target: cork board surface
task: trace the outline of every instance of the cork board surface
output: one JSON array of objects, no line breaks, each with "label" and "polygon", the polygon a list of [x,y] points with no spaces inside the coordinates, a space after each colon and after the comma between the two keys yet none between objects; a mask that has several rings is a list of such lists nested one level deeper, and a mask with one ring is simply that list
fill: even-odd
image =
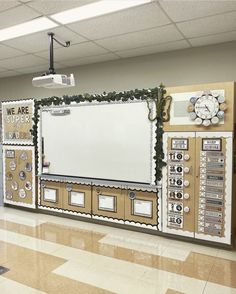
[{"label": "cork board surface", "polygon": [[[51,207],[55,208],[62,209],[63,188],[63,184],[58,182],[42,181],[41,182],[41,193],[40,202],[39,204],[43,206]],[[55,191],[55,202],[53,199],[49,199],[48,195],[47,194],[54,191]]]},{"label": "cork board surface", "polygon": [[[18,202],[28,204],[33,204],[34,188],[34,181],[35,183],[34,174],[33,153],[33,149],[28,150],[23,147],[15,146],[5,146],[3,151],[4,165],[4,200],[9,201]],[[27,148],[32,148],[31,146]]]},{"label": "cork board surface", "polygon": [[[127,220],[146,224],[157,225],[158,214],[157,209],[157,194],[153,192],[151,192],[135,191],[135,199],[131,200],[129,197],[129,191],[125,190],[125,220]],[[135,212],[135,203],[139,202],[139,204],[140,208],[144,207],[144,208],[137,212]],[[145,211],[145,203],[150,205],[151,209],[150,214],[146,212]],[[142,212],[143,209],[143,214]]]},{"label": "cork board surface", "polygon": [[225,101],[227,105],[227,109],[224,120],[224,124],[212,125],[205,127],[201,125],[200,126],[196,125],[172,125],[168,122],[164,122],[164,131],[198,131],[196,132],[203,131],[233,131],[234,125],[234,112],[235,106],[234,104],[235,86],[234,82],[227,82],[223,83],[203,84],[189,86],[171,87],[166,88],[167,92],[166,95],[170,95],[175,93],[196,92],[207,90],[218,90],[223,89],[225,92]]},{"label": "cork board surface", "polygon": [[[91,205],[92,192],[92,188],[91,186],[74,184],[69,184],[67,187],[67,184],[63,184],[63,209],[79,212],[86,213],[91,213],[92,208]],[[77,195],[82,199],[76,203],[75,201]],[[75,199],[73,201],[73,194]]]},{"label": "cork board surface", "polygon": [[[101,216],[109,217],[117,219],[121,219],[124,220],[124,209],[125,211],[124,204],[125,206],[124,198],[124,194],[122,190],[121,189],[109,188],[99,187],[93,186],[92,191],[92,214],[98,215]],[[114,210],[107,210],[100,208],[99,207],[99,195],[101,195],[107,197],[113,197],[114,201]]]}]

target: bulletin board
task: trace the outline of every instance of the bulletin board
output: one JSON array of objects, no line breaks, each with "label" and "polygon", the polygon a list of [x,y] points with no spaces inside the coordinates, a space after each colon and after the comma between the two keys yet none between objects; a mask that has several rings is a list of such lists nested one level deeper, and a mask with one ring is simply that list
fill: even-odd
[{"label": "bulletin board", "polygon": [[27,100],[17,101],[12,101],[2,102],[2,136],[3,144],[16,144],[33,145],[32,135],[30,131],[32,128],[33,122],[32,118],[34,113],[34,101],[31,99]]},{"label": "bulletin board", "polygon": [[30,146],[20,146],[4,145],[3,148],[3,175],[4,183],[3,181],[4,193],[4,203],[12,204],[14,205],[35,208],[35,172],[34,147]]}]

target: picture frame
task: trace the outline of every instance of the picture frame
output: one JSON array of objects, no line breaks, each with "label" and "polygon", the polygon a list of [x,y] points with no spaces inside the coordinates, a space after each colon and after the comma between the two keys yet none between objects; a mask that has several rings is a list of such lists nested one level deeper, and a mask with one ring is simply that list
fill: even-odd
[{"label": "picture frame", "polygon": [[153,201],[140,199],[135,199],[133,200],[132,201],[132,215],[137,216],[139,216],[149,218],[153,218]]},{"label": "picture frame", "polygon": [[57,189],[49,188],[45,187],[44,189],[43,187],[43,200],[46,202],[57,203],[58,201],[58,191]]},{"label": "picture frame", "polygon": [[72,206],[75,206],[84,208],[85,206],[85,194],[84,192],[76,191],[70,190],[72,191],[68,191],[68,204]]},{"label": "picture frame", "polygon": [[114,212],[118,212],[116,210],[116,206],[117,198],[116,196],[110,195],[99,194],[98,197],[98,210]]},{"label": "picture frame", "polygon": [[6,158],[15,158],[15,150],[6,150]]}]

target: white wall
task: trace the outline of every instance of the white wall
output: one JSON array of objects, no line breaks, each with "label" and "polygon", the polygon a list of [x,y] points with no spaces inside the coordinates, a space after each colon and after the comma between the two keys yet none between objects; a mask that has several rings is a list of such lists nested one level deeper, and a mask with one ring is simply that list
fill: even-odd
[{"label": "white wall", "polygon": [[31,82],[33,75],[28,75],[5,78],[0,79],[0,99],[13,99],[28,98],[32,97],[36,98],[47,97],[54,95],[60,96],[66,94],[100,93],[104,91],[121,91],[131,89],[140,88],[154,87],[158,85],[162,82],[166,86],[194,84],[209,82],[219,82],[236,80],[236,42],[232,42],[222,44],[188,49],[151,55],[125,59],[72,68],[58,71],[62,73],[67,73],[74,72],[76,79],[76,87],[62,90],[50,90],[32,87]]}]

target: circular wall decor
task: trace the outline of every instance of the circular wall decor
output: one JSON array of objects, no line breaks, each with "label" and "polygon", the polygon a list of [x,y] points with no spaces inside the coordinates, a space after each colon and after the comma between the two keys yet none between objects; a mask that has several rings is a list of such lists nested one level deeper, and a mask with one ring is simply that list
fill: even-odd
[{"label": "circular wall decor", "polygon": [[69,192],[71,192],[73,188],[73,184],[68,183],[67,185],[66,183],[66,190]]},{"label": "circular wall decor", "polygon": [[11,186],[14,191],[18,190],[18,183],[15,181],[13,181]]},{"label": "circular wall decor", "polygon": [[20,189],[19,192],[19,197],[23,199],[26,197],[26,193],[24,189]]},{"label": "circular wall decor", "polygon": [[9,166],[12,171],[14,171],[16,168],[16,162],[14,161],[10,161]]},{"label": "circular wall decor", "polygon": [[28,156],[26,152],[24,151],[23,151],[20,156],[21,159],[25,161],[26,160],[28,159]]},{"label": "circular wall decor", "polygon": [[25,166],[25,170],[28,172],[31,172],[32,170],[32,164],[28,162],[27,162]]},{"label": "circular wall decor", "polygon": [[130,200],[132,200],[136,198],[136,193],[133,191],[129,191],[128,194]]},{"label": "circular wall decor", "polygon": [[13,178],[13,174],[11,172],[7,172],[6,175],[6,180],[11,181]]},{"label": "circular wall decor", "polygon": [[6,198],[10,200],[11,199],[13,198],[13,193],[10,191],[6,191]]},{"label": "circular wall decor", "polygon": [[202,125],[206,127],[210,126],[211,125],[217,125],[224,117],[224,113],[227,107],[225,101],[225,97],[221,95],[217,94],[214,94],[210,91],[204,91],[203,93],[196,97],[191,97],[190,100],[190,104],[187,109],[188,110],[190,119],[194,121],[196,125]]},{"label": "circular wall decor", "polygon": [[25,184],[25,189],[29,191],[33,188],[32,187],[31,182],[27,181]]},{"label": "circular wall decor", "polygon": [[20,171],[19,176],[22,181],[26,179],[26,175],[24,171]]}]

